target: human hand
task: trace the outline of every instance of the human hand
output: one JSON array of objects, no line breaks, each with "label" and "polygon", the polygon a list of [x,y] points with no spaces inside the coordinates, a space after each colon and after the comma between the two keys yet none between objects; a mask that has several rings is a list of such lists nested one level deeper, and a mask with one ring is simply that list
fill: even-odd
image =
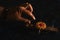
[{"label": "human hand", "polygon": [[31,20],[24,18],[20,15],[22,15],[22,11],[23,12],[31,17],[32,17],[33,21],[34,20],[36,19],[32,12],[33,12],[33,9],[31,4],[26,3],[27,5],[26,6],[22,5],[24,6],[19,6],[19,11],[17,13],[17,18],[20,20],[30,24],[31,22]]}]

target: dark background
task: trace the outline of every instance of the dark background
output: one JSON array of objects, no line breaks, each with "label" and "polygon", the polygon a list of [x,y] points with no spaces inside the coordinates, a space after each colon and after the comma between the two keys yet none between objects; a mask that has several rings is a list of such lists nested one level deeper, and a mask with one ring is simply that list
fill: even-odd
[{"label": "dark background", "polygon": [[[22,22],[16,22],[18,21],[14,22],[7,22],[3,21],[5,22],[1,22],[2,27],[0,27],[0,35],[1,35],[0,39],[3,40],[60,40],[60,32],[56,32],[46,31],[41,31],[40,34],[39,34],[37,29],[33,28],[26,28],[24,23]],[[54,25],[54,27],[60,28],[60,14],[59,16],[60,10],[59,12],[60,8],[60,1],[58,0],[29,0],[23,1],[25,0],[21,1],[23,0],[19,1],[19,2],[23,2],[23,3],[27,1],[32,4],[33,8],[34,8],[34,12],[32,13],[36,16],[36,20],[34,21],[35,20],[31,21],[34,22],[42,21],[46,22],[47,25],[50,26]],[[11,2],[15,4],[17,3]],[[1,2],[0,1],[0,3],[1,3]],[[8,4],[7,3],[7,5],[8,5]],[[14,4],[14,6],[15,6],[15,5]]]}]

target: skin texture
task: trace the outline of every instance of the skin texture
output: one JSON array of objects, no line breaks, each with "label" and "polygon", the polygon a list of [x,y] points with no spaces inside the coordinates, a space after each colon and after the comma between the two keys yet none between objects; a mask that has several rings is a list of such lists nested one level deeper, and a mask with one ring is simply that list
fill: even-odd
[{"label": "skin texture", "polygon": [[[19,12],[16,12],[16,18],[17,16],[18,20],[21,20],[28,23],[30,23],[32,22],[28,19],[26,19],[21,16],[22,15],[22,11],[23,12],[32,17],[34,21],[35,19],[35,18],[32,12],[33,12],[33,9],[31,4],[25,3],[29,5],[25,6],[27,7],[21,6],[18,8],[20,9]],[[18,17],[18,15],[19,15],[19,16]]]},{"label": "skin texture", "polygon": [[[32,22],[28,19],[24,18],[20,15],[22,15],[22,11],[23,12],[29,16],[30,16],[34,19],[32,20],[35,20],[35,17],[32,12],[33,12],[33,8],[31,4],[27,3],[26,2],[27,5],[26,6],[22,5],[24,6],[19,5],[21,6],[11,7],[7,9],[9,10],[6,9],[7,12],[8,10],[8,14],[6,20],[15,20],[22,21],[26,23],[30,23],[29,24]],[[2,7],[0,11],[2,12],[4,9],[4,7]],[[1,7],[1,6],[0,5],[0,7]],[[0,14],[1,14],[1,13],[0,12]]]}]

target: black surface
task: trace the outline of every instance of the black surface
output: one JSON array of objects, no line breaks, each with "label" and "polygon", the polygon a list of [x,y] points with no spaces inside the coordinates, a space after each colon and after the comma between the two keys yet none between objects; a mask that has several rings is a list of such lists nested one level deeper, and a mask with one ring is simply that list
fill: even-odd
[{"label": "black surface", "polygon": [[[45,31],[41,31],[40,34],[39,34],[37,29],[33,29],[25,28],[25,24],[21,22],[15,22],[17,21],[11,22],[13,21],[9,22],[6,22],[2,20],[1,22],[0,20],[0,25],[1,23],[0,28],[0,40],[60,40],[60,32],[55,33],[57,32]],[[60,14],[59,16],[60,10],[60,1],[58,0],[47,0],[49,1],[45,0],[27,0],[33,5],[34,11],[35,12],[33,12],[37,19],[36,22],[41,20],[47,23],[48,26],[52,26],[54,23],[54,26],[60,28]]]}]

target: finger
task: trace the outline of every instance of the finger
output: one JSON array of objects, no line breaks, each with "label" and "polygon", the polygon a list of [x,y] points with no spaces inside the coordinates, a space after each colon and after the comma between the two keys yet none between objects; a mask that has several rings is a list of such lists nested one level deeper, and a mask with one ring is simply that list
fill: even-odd
[{"label": "finger", "polygon": [[31,21],[27,19],[24,21],[28,24],[31,24]]},{"label": "finger", "polygon": [[30,24],[31,22],[31,21],[27,19],[22,17],[21,14],[21,13],[16,12],[16,18],[18,21],[22,21]]},{"label": "finger", "polygon": [[31,4],[29,4],[29,9],[32,13],[33,11],[33,9]]},{"label": "finger", "polygon": [[20,7],[21,10],[30,16],[35,20],[36,19],[34,15],[31,13],[33,12],[31,12],[25,8],[24,7]]},{"label": "finger", "polygon": [[30,12],[33,12],[33,8],[32,5],[27,2],[26,1],[27,7],[26,5],[26,9],[30,10]]}]

